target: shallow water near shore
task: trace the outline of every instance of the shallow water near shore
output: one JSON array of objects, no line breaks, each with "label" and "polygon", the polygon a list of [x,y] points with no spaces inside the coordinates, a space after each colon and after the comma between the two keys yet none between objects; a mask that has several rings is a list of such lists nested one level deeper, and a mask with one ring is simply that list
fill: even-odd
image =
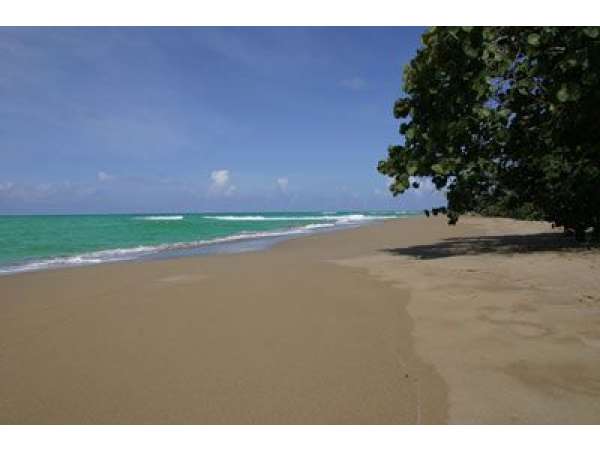
[{"label": "shallow water near shore", "polygon": [[419,213],[403,211],[367,211],[361,212],[277,212],[185,214],[74,215],[0,216],[0,274],[128,260],[165,258],[201,254],[258,250],[290,237],[357,226],[379,220],[412,216]]}]

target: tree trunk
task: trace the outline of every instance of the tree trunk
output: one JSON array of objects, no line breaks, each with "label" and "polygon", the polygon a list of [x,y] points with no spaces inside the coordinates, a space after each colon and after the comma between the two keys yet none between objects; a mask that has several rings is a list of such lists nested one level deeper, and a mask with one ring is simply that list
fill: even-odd
[{"label": "tree trunk", "polygon": [[593,228],[592,235],[592,239],[597,242],[600,241],[600,223],[596,223]]},{"label": "tree trunk", "polygon": [[581,226],[576,226],[575,229],[575,238],[577,242],[581,242],[585,241],[585,228]]}]

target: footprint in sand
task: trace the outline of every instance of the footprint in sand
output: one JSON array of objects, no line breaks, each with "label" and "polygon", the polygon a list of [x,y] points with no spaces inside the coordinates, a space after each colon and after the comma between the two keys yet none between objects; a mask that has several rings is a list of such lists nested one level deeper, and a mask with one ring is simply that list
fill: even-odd
[{"label": "footprint in sand", "polygon": [[579,297],[578,301],[581,303],[592,306],[599,305],[600,303],[600,297],[588,294],[581,294]]}]

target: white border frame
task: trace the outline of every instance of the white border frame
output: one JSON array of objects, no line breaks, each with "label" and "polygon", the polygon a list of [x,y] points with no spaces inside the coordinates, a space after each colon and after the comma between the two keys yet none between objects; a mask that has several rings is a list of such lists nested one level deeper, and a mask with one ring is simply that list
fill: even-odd
[{"label": "white border frame", "polygon": [[221,25],[286,26],[313,25],[325,26],[354,25],[366,26],[433,25],[598,25],[600,5],[592,0],[572,0],[568,1],[548,0],[411,0],[294,0],[213,0],[207,1],[171,0],[18,0],[8,4],[3,4],[0,16],[0,25],[65,26],[82,25],[89,26],[94,25],[135,26],[148,25],[191,26]]}]

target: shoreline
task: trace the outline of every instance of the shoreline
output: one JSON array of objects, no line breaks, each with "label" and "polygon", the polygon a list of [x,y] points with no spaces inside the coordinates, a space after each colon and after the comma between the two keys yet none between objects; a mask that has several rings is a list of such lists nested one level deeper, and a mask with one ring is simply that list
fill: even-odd
[{"label": "shoreline", "polygon": [[557,423],[600,423],[600,386],[595,375],[600,369],[600,287],[595,275],[600,265],[598,252],[572,252],[542,248],[522,250],[523,239],[535,243],[543,236],[554,236],[548,224],[511,221],[507,219],[462,218],[456,227],[448,227],[443,218],[416,218],[410,221],[391,220],[333,233],[308,235],[278,243],[265,251],[110,264],[22,273],[0,278],[0,376],[0,423],[181,423],[228,424]]},{"label": "shoreline", "polygon": [[[249,251],[259,251],[266,250],[280,242],[297,237],[333,232],[364,226],[386,220],[404,219],[418,217],[411,213],[403,216],[380,218],[367,216],[359,221],[314,223],[261,231],[244,231],[210,239],[175,242],[168,242],[160,244],[141,244],[137,246],[127,247],[106,248],[68,255],[59,255],[36,258],[30,258],[0,264],[0,276],[48,270],[64,269],[110,263],[127,262],[139,262],[157,260],[163,260],[194,256],[204,256],[225,253],[241,253]],[[182,220],[184,216],[156,216],[162,220]],[[153,216],[144,216],[139,219],[153,220]],[[212,216],[202,216],[208,218]],[[344,219],[344,215],[339,218]],[[178,219],[169,219],[174,217]]]},{"label": "shoreline", "polygon": [[[165,261],[189,258],[206,257],[217,255],[267,251],[279,244],[290,240],[317,235],[337,232],[372,225],[382,221],[361,225],[353,225],[331,229],[316,229],[310,232],[302,233],[276,234],[269,236],[251,237],[228,236],[221,242],[218,237],[213,243],[209,241],[198,244],[191,242],[183,242],[173,244],[182,248],[178,249],[156,250],[150,253],[135,257],[77,264],[68,264],[27,269],[20,270],[20,266],[11,265],[6,267],[18,267],[15,271],[4,270],[5,266],[0,266],[0,277],[39,272],[68,270],[110,264],[120,264],[145,263],[155,261]],[[38,261],[43,263],[56,258],[69,258],[64,256],[58,256]],[[123,249],[108,249],[99,251],[115,251]],[[229,237],[235,237],[228,240]],[[73,255],[77,257],[82,255]]]}]

